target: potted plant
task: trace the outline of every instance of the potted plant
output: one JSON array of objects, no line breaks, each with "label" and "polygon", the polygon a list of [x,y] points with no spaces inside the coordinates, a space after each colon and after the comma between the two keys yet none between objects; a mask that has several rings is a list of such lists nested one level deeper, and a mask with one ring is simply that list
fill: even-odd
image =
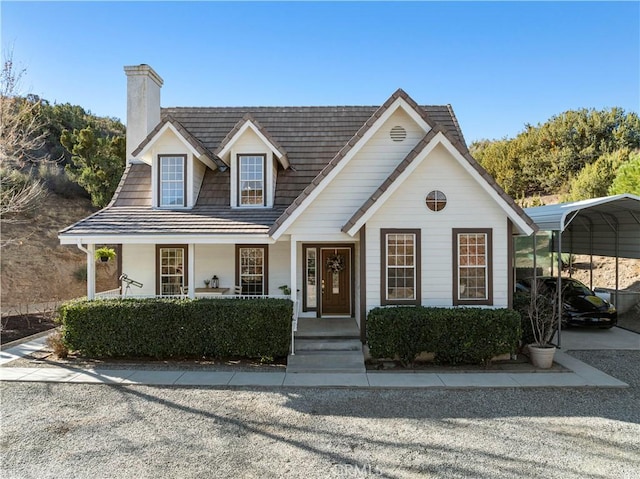
[{"label": "potted plant", "polygon": [[289,285],[282,285],[277,288],[280,289],[282,291],[283,295],[291,295],[291,289],[287,286]]},{"label": "potted plant", "polygon": [[204,282],[206,288],[209,288],[210,283],[210,279],[205,279]]},{"label": "potted plant", "polygon": [[97,261],[98,259],[102,262],[107,262],[112,259],[116,258],[116,253],[114,249],[112,248],[105,247],[101,247],[95,251],[95,257]]},{"label": "potted plant", "polygon": [[550,343],[557,330],[559,321],[558,298],[556,290],[552,291],[539,280],[536,284],[532,284],[531,293],[531,299],[528,307],[527,314],[531,325],[534,342],[528,345],[531,360],[534,366],[547,369],[552,366],[556,347]]}]

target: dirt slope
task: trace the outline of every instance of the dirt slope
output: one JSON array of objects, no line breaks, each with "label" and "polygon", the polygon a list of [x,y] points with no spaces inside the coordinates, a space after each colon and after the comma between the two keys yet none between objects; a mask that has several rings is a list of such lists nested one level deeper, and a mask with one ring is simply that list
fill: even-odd
[{"label": "dirt slope", "polygon": [[[58,231],[96,211],[87,199],[66,199],[51,193],[36,217],[25,223],[3,224],[1,234],[3,243],[9,239],[16,240],[0,250],[1,283],[1,292],[0,299],[3,309],[13,306],[63,300],[86,295],[86,283],[80,275],[81,270],[86,269],[86,255],[75,246],[61,246],[57,237]],[[101,291],[117,287],[116,265],[114,261],[107,263],[97,263],[97,290]]]}]

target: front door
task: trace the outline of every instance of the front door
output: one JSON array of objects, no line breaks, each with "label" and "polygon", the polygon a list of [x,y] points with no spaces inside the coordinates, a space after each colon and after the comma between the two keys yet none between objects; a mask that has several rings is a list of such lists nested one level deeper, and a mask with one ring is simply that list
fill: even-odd
[{"label": "front door", "polygon": [[322,248],[320,268],[321,270],[321,315],[330,315],[351,316],[351,248]]}]

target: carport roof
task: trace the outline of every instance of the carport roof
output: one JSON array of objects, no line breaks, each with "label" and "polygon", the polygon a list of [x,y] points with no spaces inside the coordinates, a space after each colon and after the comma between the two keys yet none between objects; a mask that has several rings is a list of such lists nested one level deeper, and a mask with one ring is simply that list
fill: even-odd
[{"label": "carport roof", "polygon": [[[605,256],[615,256],[615,245],[618,244],[618,256],[629,258],[640,258],[640,197],[632,194],[621,194],[613,196],[597,198],[568,203],[564,203],[530,208],[525,209],[526,214],[534,221],[541,231],[568,231],[573,236],[572,240],[578,248],[571,251],[577,253],[592,253]],[[588,242],[590,251],[586,251]]]}]

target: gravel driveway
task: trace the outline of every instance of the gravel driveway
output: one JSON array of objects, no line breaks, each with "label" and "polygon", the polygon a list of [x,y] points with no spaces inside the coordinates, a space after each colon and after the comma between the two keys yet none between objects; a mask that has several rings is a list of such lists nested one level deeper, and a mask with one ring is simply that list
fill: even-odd
[{"label": "gravel driveway", "polygon": [[632,385],[627,389],[527,389],[421,390],[273,389],[228,389],[16,383],[2,383],[2,478],[224,478],[269,478],[288,477],[323,478],[378,477],[488,478],[636,478],[640,476],[640,351],[584,351],[571,354]]}]

